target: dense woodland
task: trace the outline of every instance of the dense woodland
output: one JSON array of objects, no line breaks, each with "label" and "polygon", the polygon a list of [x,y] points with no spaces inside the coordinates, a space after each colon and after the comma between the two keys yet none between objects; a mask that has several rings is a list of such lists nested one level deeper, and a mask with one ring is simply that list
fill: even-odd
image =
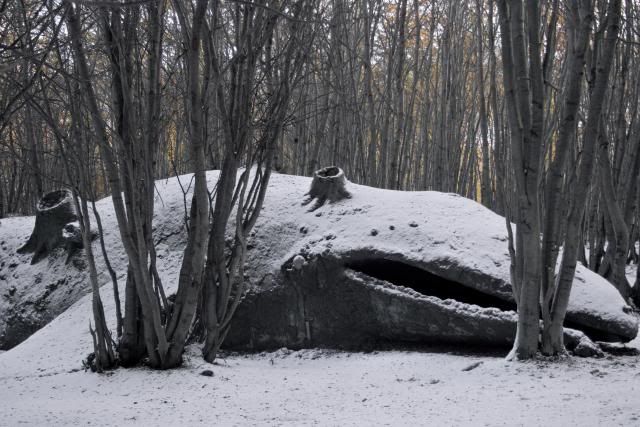
[{"label": "dense woodland", "polygon": [[[640,286],[632,287],[624,273],[628,263],[637,263],[640,234],[640,4],[632,0],[447,0],[441,1],[409,0],[0,0],[0,217],[32,214],[37,199],[51,190],[69,186],[74,192],[86,243],[97,217],[91,213],[91,200],[111,194],[130,268],[116,332],[106,330],[94,263],[91,245],[86,245],[94,293],[94,338],[99,369],[115,364],[131,365],[148,356],[151,366],[166,368],[179,365],[185,342],[195,335],[204,342],[205,359],[214,360],[242,294],[246,241],[260,211],[271,172],[305,175],[330,164],[340,166],[352,182],[391,189],[451,191],[475,200],[507,218],[512,262],[511,276],[520,319],[513,357],[563,353],[562,328],[577,260],[607,278],[626,300],[640,304]],[[168,302],[154,266],[153,219],[154,180],[187,173],[195,174],[184,186],[188,238],[175,303]],[[216,189],[207,187],[205,170],[222,170]],[[542,343],[538,343],[539,319],[543,320]]]}]

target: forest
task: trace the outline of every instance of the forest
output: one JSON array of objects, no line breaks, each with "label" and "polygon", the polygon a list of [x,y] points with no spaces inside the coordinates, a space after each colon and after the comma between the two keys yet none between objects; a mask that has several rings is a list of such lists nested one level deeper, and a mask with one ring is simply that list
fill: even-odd
[{"label": "forest", "polygon": [[74,425],[78,424],[211,425],[637,425],[640,418],[637,381],[640,347],[640,1],[625,0],[0,0],[0,413],[0,425]]},{"label": "forest", "polygon": [[[43,195],[66,187],[78,221],[77,244],[84,247],[93,297],[91,326],[96,370],[147,363],[158,370],[180,366],[188,340],[202,341],[205,361],[215,361],[246,289],[244,268],[253,230],[263,207],[272,173],[308,176],[330,164],[341,168],[350,182],[390,190],[446,192],[472,199],[506,219],[511,283],[519,317],[511,359],[564,354],[563,328],[577,265],[581,264],[606,279],[631,307],[640,306],[639,271],[628,268],[638,264],[640,233],[640,45],[639,4],[631,0],[448,0],[444,1],[402,0],[2,0],[0,7],[0,219],[34,214]],[[184,204],[180,213],[187,235],[174,295],[166,295],[156,264],[154,200],[157,180],[191,174],[180,183]],[[110,195],[128,265],[124,291],[121,296],[106,246],[91,243],[103,231],[95,201]],[[105,318],[96,260],[104,256],[115,292],[117,325],[112,331]],[[45,232],[21,249],[34,253],[33,263],[47,255],[51,244]],[[207,182],[207,170],[221,171],[214,186]]]}]

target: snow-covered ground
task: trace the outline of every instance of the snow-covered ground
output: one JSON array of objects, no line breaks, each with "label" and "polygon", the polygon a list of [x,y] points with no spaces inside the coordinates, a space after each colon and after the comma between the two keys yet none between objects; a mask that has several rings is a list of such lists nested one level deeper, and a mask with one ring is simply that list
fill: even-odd
[{"label": "snow-covered ground", "polygon": [[[92,348],[87,326],[91,317],[90,296],[85,296],[16,348],[0,354],[0,425],[293,425],[570,425],[640,425],[640,376],[638,356],[612,356],[602,359],[569,359],[553,362],[514,363],[503,360],[506,352],[487,355],[395,350],[370,353],[351,353],[322,350],[286,351],[248,355],[229,355],[214,365],[205,364],[195,347],[190,347],[183,368],[158,373],[144,368],[120,369],[102,376],[83,371],[81,361]],[[459,197],[434,193],[412,193],[410,205],[405,203],[406,196],[394,191],[387,193],[359,186],[353,186],[356,208],[328,207],[315,215],[299,205],[309,182],[306,178],[277,176],[273,180],[287,190],[268,195],[269,203],[257,228],[257,239],[271,243],[262,257],[254,258],[255,271],[269,272],[313,241],[312,251],[354,247],[346,240],[347,233],[358,235],[363,247],[405,252],[405,256],[422,261],[444,255],[482,270],[491,270],[496,277],[509,277],[503,219]],[[13,219],[3,224],[13,237],[3,240],[2,250],[12,268],[0,282],[4,286],[18,285],[13,295],[41,299],[43,284],[54,283],[61,275],[73,283],[85,280],[83,271],[64,266],[57,258],[29,267],[28,256],[14,256],[15,248],[28,236],[33,219]],[[182,195],[175,179],[158,184],[159,201],[156,207],[159,269],[168,292],[172,292],[182,253]],[[584,292],[578,307],[608,307],[604,314],[621,312],[619,297],[598,277],[581,268],[575,288]],[[106,200],[99,202],[113,262],[121,278],[127,268],[114,227],[115,222]],[[102,275],[104,308],[113,325],[113,299],[108,277]],[[300,241],[300,228],[309,228],[308,236]],[[373,223],[358,219],[364,210]],[[213,370],[213,377],[199,375],[205,369]],[[381,231],[376,239],[370,233],[372,226]],[[12,303],[9,298],[0,302],[0,309]],[[640,348],[640,341],[636,339],[628,347]],[[463,370],[478,362],[483,362],[472,370]],[[330,231],[336,238],[322,238]],[[394,234],[388,224],[396,225]]]},{"label": "snow-covered ground", "polygon": [[[619,356],[602,359],[570,359],[558,362],[513,363],[504,361],[501,357],[394,351],[364,354],[310,350],[230,356],[213,366],[204,363],[193,348],[184,368],[166,372],[155,372],[143,368],[120,370],[102,376],[81,371],[39,372],[36,366],[29,375],[0,375],[0,425],[167,425],[292,425],[368,425],[569,426],[640,426],[640,374],[637,356]],[[213,378],[200,375],[205,368],[214,371]],[[476,362],[483,362],[471,371],[463,371]]]}]

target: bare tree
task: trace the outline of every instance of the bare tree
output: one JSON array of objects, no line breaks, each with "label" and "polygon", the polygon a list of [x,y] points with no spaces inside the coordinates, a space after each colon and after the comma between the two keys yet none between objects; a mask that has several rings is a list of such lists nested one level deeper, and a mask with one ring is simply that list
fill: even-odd
[{"label": "bare tree", "polygon": [[[599,22],[606,22],[606,35],[602,41],[597,34],[594,42],[596,67],[595,80],[592,85],[577,176],[571,180],[572,195],[563,239],[560,224],[562,193],[563,172],[575,129],[575,119],[581,91],[585,52],[589,38],[593,13],[589,2],[577,1],[571,3],[572,34],[569,61],[569,76],[566,83],[564,115],[555,149],[556,153],[546,178],[545,222],[542,228],[540,183],[544,176],[541,148],[543,144],[545,92],[543,85],[544,72],[539,34],[541,12],[537,2],[528,2],[525,11],[522,2],[499,1],[501,20],[504,86],[510,111],[511,149],[517,193],[516,232],[512,280],[519,313],[517,338],[511,356],[520,359],[532,358],[538,350],[539,318],[539,302],[542,301],[543,335],[542,350],[549,355],[564,352],[562,329],[577,260],[581,226],[588,188],[592,179],[597,137],[601,124],[601,118],[617,37],[620,18],[620,0],[608,1],[606,17]],[[554,278],[559,240],[564,244],[559,275]],[[543,235],[542,248],[539,239],[542,231]]]},{"label": "bare tree", "polygon": [[[208,58],[211,62],[212,79],[217,101],[217,110],[222,122],[225,145],[224,160],[217,187],[211,230],[209,237],[202,316],[206,334],[203,352],[206,361],[213,362],[228,332],[233,315],[244,293],[244,264],[248,237],[257,219],[264,200],[272,168],[272,156],[286,120],[291,91],[300,80],[303,67],[308,57],[314,33],[307,21],[313,17],[314,2],[296,2],[289,5],[292,14],[282,17],[259,5],[231,10],[236,31],[232,41],[235,51],[242,52],[241,57],[230,58],[228,76],[223,75],[221,58],[223,50],[216,50],[218,34],[210,32]],[[267,100],[260,118],[261,125],[246,125],[255,122],[258,111],[254,110],[262,91],[267,94]],[[235,208],[232,244],[227,252],[227,226]],[[258,74],[263,74],[264,88],[252,85]],[[236,183],[236,176],[244,157],[245,168]],[[277,32],[276,25],[279,19],[286,21]],[[223,88],[224,81],[231,83],[227,92]],[[279,3],[278,10],[284,10],[286,3]],[[278,41],[283,47],[279,49],[274,41]],[[223,12],[215,10],[213,16]],[[210,28],[216,28],[213,22]]]}]

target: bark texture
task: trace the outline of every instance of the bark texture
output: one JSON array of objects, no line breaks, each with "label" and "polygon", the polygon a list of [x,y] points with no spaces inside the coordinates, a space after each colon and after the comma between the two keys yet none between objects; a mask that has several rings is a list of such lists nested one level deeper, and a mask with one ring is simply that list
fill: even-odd
[{"label": "bark texture", "polygon": [[329,166],[316,171],[313,178],[309,192],[306,194],[307,198],[303,201],[303,205],[307,205],[315,199],[315,202],[308,211],[313,211],[319,208],[325,204],[327,199],[331,204],[345,198],[351,198],[351,195],[346,188],[346,179],[343,170],[335,166]]},{"label": "bark texture", "polygon": [[28,241],[16,251],[20,254],[33,253],[31,264],[39,262],[55,249],[62,246],[68,251],[67,262],[78,249],[83,247],[82,237],[79,226],[74,223],[78,218],[73,202],[73,197],[69,190],[63,189],[48,193],[41,198],[37,204],[36,211],[36,220],[34,229]]}]

